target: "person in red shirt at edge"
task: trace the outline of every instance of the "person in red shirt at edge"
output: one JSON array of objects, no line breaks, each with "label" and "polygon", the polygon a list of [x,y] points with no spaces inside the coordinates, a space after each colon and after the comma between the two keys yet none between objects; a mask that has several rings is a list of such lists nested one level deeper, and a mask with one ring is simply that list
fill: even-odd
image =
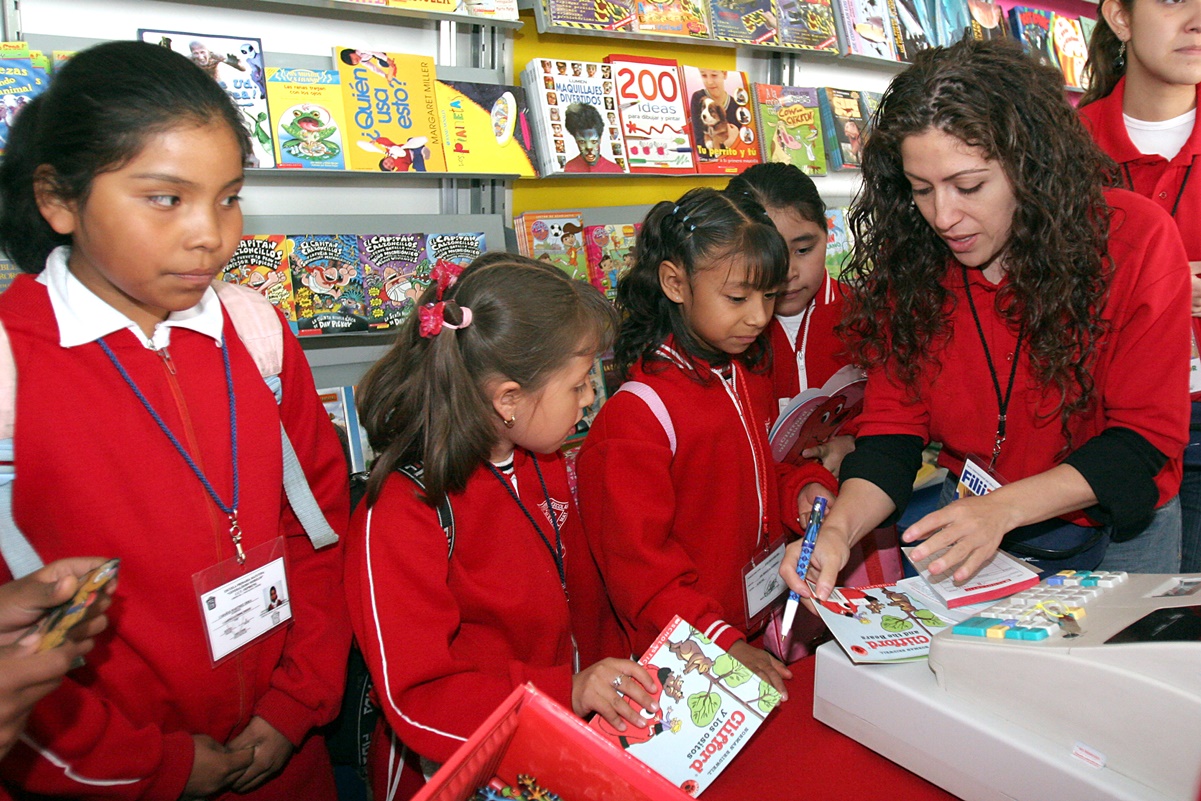
[{"label": "person in red shirt at edge", "polygon": [[[835,333],[843,308],[842,287],[830,276],[825,263],[827,236],[826,206],[812,180],[793,164],[772,163],[752,166],[730,181],[724,191],[728,194],[745,194],[761,204],[784,239],[789,251],[789,270],[786,282],[777,295],[774,316],[769,326],[772,360],[770,375],[772,388],[771,421],[799,393],[810,388],[819,388],[847,362],[838,357],[843,348]],[[806,450],[802,456],[819,459],[836,477],[842,460],[854,447],[854,437],[848,434],[835,437],[817,448]]]},{"label": "person in red shirt at edge", "polygon": [[[1193,337],[1201,341],[1201,248],[1201,127],[1196,124],[1197,107],[1201,92],[1201,0],[1167,3],[1150,0],[1109,0],[1103,4],[1089,47],[1090,86],[1080,101],[1080,117],[1102,150],[1119,164],[1125,187],[1146,197],[1173,216],[1184,244],[1192,277]],[[1189,444],[1185,449],[1183,478],[1180,491],[1183,533],[1181,571],[1201,573],[1201,392],[1193,392]]]},{"label": "person in red shirt at edge", "polygon": [[[347,554],[345,585],[353,628],[369,669],[387,728],[372,739],[371,780],[377,800],[403,797],[451,755],[516,687],[529,682],[582,717],[596,711],[620,731],[647,725],[621,695],[654,710],[654,678],[628,656],[631,650],[614,616],[580,523],[560,448],[594,398],[589,372],[596,354],[610,347],[617,319],[613,308],[591,284],[572,280],[555,267],[508,254],[487,254],[463,270],[439,263],[430,286],[392,348],[360,383],[360,414],[377,454],[365,501],[354,512]],[[453,550],[436,512],[447,498],[455,520]],[[423,465],[424,492],[397,467]],[[403,769],[414,762],[406,748],[420,756],[421,772]]]},{"label": "person in red shirt at edge", "polygon": [[774,463],[767,439],[766,394],[756,391],[752,377],[770,369],[768,329],[778,291],[785,285],[789,262],[785,243],[759,203],[744,195],[727,195],[705,187],[656,205],[647,216],[638,235],[636,265],[619,281],[617,303],[624,316],[614,351],[626,384],[601,408],[580,451],[577,464],[580,504],[585,528],[616,609],[639,654],[677,614],[787,696],[783,683],[792,673],[769,653],[750,644],[763,616],[747,608],[744,571],[755,560],[754,570],[773,573],[781,555],[785,526],[796,531],[818,494],[829,498],[836,484],[819,464],[796,467]]},{"label": "person in red shirt at edge", "polygon": [[[955,475],[969,458],[1010,482],[988,494],[951,502],[955,478],[944,485],[944,507],[921,518],[901,535],[905,542],[925,541],[914,552],[916,560],[949,546],[930,568],[967,579],[1000,547],[1031,559],[1040,571],[1110,566],[1105,549],[1111,537],[1145,548],[1151,572],[1170,572],[1178,564],[1180,468],[1188,420],[1186,352],[1190,292],[1183,248],[1167,213],[1133,192],[1106,188],[1113,164],[1096,148],[1063,95],[1061,74],[1032,62],[1014,43],[965,41],[925,52],[893,81],[882,100],[863,158],[864,187],[848,215],[857,242],[846,273],[851,292],[844,324],[853,360],[868,368],[868,386],[854,451],[842,464],[840,493],[821,529],[809,570],[820,599],[827,599],[852,542],[906,506],[923,445],[932,438],[943,443],[940,460]],[[780,573],[798,593],[810,594],[795,572],[799,548],[790,547]]]},{"label": "person in red shirt at edge", "polygon": [[[343,570],[340,544],[316,549],[282,496],[281,422],[325,517],[335,532],[345,532],[349,503],[345,460],[335,431],[316,394],[311,372],[296,338],[284,332],[278,404],[211,285],[243,235],[239,194],[250,146],[237,109],[222,89],[190,60],[156,45],[125,41],[99,45],[75,55],[16,119],[0,170],[0,245],[23,271],[0,298],[0,317],[9,337],[17,372],[12,513],[18,527],[43,561],[82,555],[120,558],[120,577],[108,628],[87,660],[35,707],[21,740],[0,764],[3,786],[17,798],[128,799],[335,799],[336,793],[327,747],[311,731],[335,717],[342,691],[350,633],[343,600],[329,594]],[[241,647],[204,627],[201,597],[270,564],[284,565],[279,581],[293,616]]]}]

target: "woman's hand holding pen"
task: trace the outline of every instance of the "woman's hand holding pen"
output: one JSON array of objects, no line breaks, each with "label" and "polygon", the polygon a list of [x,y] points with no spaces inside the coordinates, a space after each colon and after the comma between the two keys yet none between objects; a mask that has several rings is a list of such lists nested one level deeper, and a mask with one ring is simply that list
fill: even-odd
[{"label": "woman's hand holding pen", "polygon": [[[652,694],[656,686],[655,680],[643,666],[629,659],[606,658],[573,675],[572,700],[573,711],[581,718],[594,711],[600,715],[614,728],[624,732],[631,725],[644,729],[648,723],[639,713],[639,707],[651,713],[658,712],[659,707]],[[626,702],[625,697],[629,698],[636,706]]]}]

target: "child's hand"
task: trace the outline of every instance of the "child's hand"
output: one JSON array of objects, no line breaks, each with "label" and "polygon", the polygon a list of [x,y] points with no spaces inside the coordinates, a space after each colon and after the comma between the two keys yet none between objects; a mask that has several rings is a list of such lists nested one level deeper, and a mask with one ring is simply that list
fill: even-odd
[{"label": "child's hand", "polygon": [[235,792],[244,793],[257,787],[275,775],[285,766],[293,752],[294,746],[277,730],[259,716],[254,716],[244,730],[226,744],[232,750],[253,749],[253,762],[231,787]]},{"label": "child's hand", "polygon": [[[33,624],[39,620],[51,609],[70,600],[79,586],[79,579],[108,560],[100,557],[78,557],[55,561],[22,578],[0,586],[0,645],[9,645],[22,638]],[[70,629],[69,640],[81,642],[100,633],[108,624],[103,614],[110,604],[116,582],[111,582],[99,595],[82,620]]]},{"label": "child's hand", "polygon": [[193,734],[194,748],[194,758],[193,767],[180,801],[190,801],[209,797],[229,789],[251,765],[254,759],[254,749],[231,750],[206,735]]},{"label": "child's hand", "polygon": [[[849,560],[850,550],[847,539],[828,513],[820,531],[810,559],[808,574],[811,580],[816,577],[815,582],[818,598],[823,599],[827,598],[835,585],[839,573]],[[806,599],[805,606],[812,612],[816,612],[809,600],[812,595],[806,582],[795,572],[803,544],[803,540],[797,540],[787,546],[779,572],[788,587]]]},{"label": "child's hand", "polygon": [[[818,482],[804,485],[798,495],[798,520],[802,534],[808,526],[814,503],[818,497],[826,498],[828,505],[832,505],[836,496]],[[792,564],[795,566],[795,559]]]},{"label": "child's hand", "polygon": [[847,435],[841,435],[832,438],[823,444],[802,451],[802,457],[820,460],[823,466],[837,478],[841,464],[846,455],[855,450],[855,444],[854,437]]},{"label": "child's hand", "polygon": [[656,686],[654,679],[638,662],[624,659],[606,658],[573,675],[572,701],[573,711],[582,718],[595,710],[617,731],[626,731],[629,723],[641,729],[647,727],[647,722],[634,707],[623,699],[623,695],[651,714],[658,712],[659,707],[652,694]]},{"label": "child's hand", "polygon": [[[16,643],[0,647],[0,760],[4,757],[20,736],[26,720],[36,703],[56,688],[77,659],[90,650],[93,644],[91,639],[69,640],[60,647],[38,653],[36,649],[41,639],[40,635],[30,634]],[[101,625],[105,619],[99,618]]]},{"label": "child's hand", "polygon": [[788,700],[788,694],[784,683],[786,679],[791,679],[793,674],[785,665],[765,650],[751,646],[744,640],[738,640],[728,650],[729,655],[748,668],[754,673],[769,683],[780,693],[782,700]]}]

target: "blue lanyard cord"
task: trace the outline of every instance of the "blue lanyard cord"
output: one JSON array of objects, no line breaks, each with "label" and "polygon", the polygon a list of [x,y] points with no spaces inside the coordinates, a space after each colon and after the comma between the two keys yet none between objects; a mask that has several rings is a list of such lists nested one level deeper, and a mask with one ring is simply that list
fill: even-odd
[{"label": "blue lanyard cord", "polygon": [[101,339],[98,344],[154,421],[199,480],[215,504],[230,518],[231,534],[238,553],[239,563],[245,560],[240,542],[241,536],[237,520],[240,491],[238,459],[238,444],[235,399],[227,341],[223,338],[221,348],[223,359],[229,409],[231,437],[233,490],[231,506],[224,503],[213,486],[137,385],[109,346]]},{"label": "blue lanyard cord", "polygon": [[552,556],[559,576],[562,589],[567,595],[564,560],[562,546],[561,531],[557,521],[545,481],[536,457],[531,457],[533,461],[547,505],[547,515],[555,532],[555,542],[553,546],[538,525],[510,482],[491,462],[487,463],[489,468],[516,503],[528,520]]}]

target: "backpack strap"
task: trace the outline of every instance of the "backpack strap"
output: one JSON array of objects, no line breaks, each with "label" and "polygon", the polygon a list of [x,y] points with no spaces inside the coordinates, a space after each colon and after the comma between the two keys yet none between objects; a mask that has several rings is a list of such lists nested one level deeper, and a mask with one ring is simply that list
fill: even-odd
[{"label": "backpack strap", "polygon": [[[440,524],[446,536],[448,547],[448,559],[452,556],[455,542],[455,528],[453,512],[448,495],[444,495],[436,510]],[[420,464],[411,464],[396,467],[397,471],[414,483],[423,494],[426,490],[423,480],[424,467]]]},{"label": "backpack strap", "polygon": [[627,381],[619,387],[618,392],[626,391],[635,395],[644,401],[661,425],[668,439],[672,456],[676,454],[677,441],[673,423],[667,408],[654,388],[644,383],[636,381]]},{"label": "backpack strap", "polygon": [[[265,382],[272,390],[278,404],[282,402],[282,382],[280,376],[283,364],[284,338],[283,325],[274,308],[264,296],[250,288],[215,280],[212,285],[222,304],[228,312],[237,334],[254,360]],[[283,484],[289,503],[316,550],[337,542],[338,536],[329,525],[314,495],[281,419],[280,428],[283,464]]]}]

